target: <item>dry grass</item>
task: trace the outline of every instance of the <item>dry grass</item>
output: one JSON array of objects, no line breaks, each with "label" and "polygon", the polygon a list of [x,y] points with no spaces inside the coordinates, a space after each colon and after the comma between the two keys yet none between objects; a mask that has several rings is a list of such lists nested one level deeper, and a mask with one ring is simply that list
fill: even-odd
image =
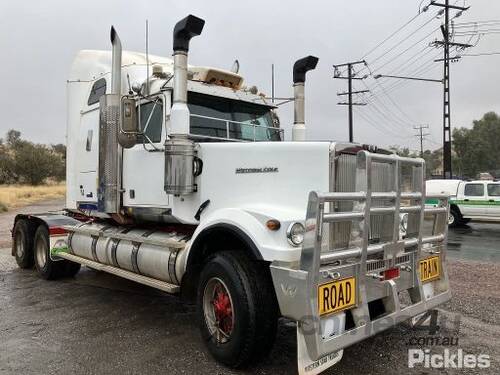
[{"label": "dry grass", "polygon": [[65,196],[66,188],[64,182],[59,184],[50,184],[37,186],[21,185],[0,185],[0,212],[4,212],[9,209],[27,205],[37,201],[61,198]]}]

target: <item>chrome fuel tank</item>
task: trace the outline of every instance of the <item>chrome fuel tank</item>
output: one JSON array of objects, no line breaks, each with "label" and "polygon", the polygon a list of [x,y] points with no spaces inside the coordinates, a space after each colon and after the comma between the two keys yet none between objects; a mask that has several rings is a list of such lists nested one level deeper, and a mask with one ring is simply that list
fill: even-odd
[{"label": "chrome fuel tank", "polygon": [[189,237],[184,234],[170,233],[156,230],[140,229],[132,229],[101,224],[91,223],[81,225],[69,236],[68,241],[69,248],[72,254],[104,264],[120,268],[142,275],[174,284],[179,284],[177,269],[178,265],[178,254],[182,252]]}]

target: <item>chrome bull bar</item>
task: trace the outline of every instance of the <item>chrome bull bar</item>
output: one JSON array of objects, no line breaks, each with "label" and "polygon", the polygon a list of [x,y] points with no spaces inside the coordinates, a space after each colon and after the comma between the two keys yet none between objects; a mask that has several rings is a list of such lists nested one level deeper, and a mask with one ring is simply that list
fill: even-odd
[{"label": "chrome bull bar", "polygon": [[[425,196],[425,162],[421,159],[405,158],[394,155],[381,155],[362,151],[357,154],[356,179],[356,191],[351,193],[330,192],[326,193],[310,192],[305,224],[306,232],[299,262],[289,264],[273,262],[271,270],[282,315],[297,321],[298,337],[302,335],[310,360],[318,360],[447,301],[450,297],[445,262],[449,207],[448,195]],[[355,325],[348,330],[343,329],[327,337],[322,332],[324,320],[333,319],[337,316],[342,316],[341,322],[345,321],[346,310],[320,316],[318,302],[318,287],[323,284],[350,277],[356,278],[356,305],[348,309]],[[322,240],[329,235],[328,226],[340,222],[351,222],[350,246],[343,249],[332,249]],[[372,167],[375,162],[391,165],[392,189],[381,192],[372,190]],[[385,215],[391,219],[390,236],[374,244],[370,239],[370,219],[378,215]],[[420,273],[420,261],[431,256],[439,256],[441,277],[423,284]],[[418,230],[412,235],[402,239],[400,231],[400,218],[402,214],[412,214]],[[377,279],[378,272],[395,267],[401,269],[401,278],[386,280]],[[403,191],[402,180],[402,168],[411,169],[414,178],[411,191]],[[385,311],[382,315],[371,318],[368,303],[377,299],[382,300]],[[337,203],[343,201],[353,201],[353,210],[349,212],[338,212],[335,208]],[[437,207],[425,208],[425,200],[430,198],[439,200]],[[411,303],[402,304],[399,293],[408,291]],[[424,234],[424,226],[430,221],[430,233]]]}]

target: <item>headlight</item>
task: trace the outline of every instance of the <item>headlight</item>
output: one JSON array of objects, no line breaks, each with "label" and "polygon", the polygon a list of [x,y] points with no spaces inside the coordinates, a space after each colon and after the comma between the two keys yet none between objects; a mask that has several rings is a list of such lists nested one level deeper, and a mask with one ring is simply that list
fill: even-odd
[{"label": "headlight", "polygon": [[305,230],[303,224],[296,222],[290,225],[287,230],[287,237],[290,244],[294,246],[299,246],[303,243]]},{"label": "headlight", "polygon": [[406,233],[408,228],[408,214],[404,214],[400,216],[400,231]]}]

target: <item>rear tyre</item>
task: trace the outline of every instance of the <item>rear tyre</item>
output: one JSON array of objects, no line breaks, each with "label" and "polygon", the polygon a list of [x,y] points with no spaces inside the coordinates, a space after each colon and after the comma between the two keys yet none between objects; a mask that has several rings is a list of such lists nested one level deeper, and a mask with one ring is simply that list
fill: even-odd
[{"label": "rear tyre", "polygon": [[40,225],[35,232],[34,241],[34,254],[35,266],[40,276],[47,280],[53,280],[65,276],[67,263],[63,261],[52,261],[49,252],[49,233],[47,227],[44,225]]},{"label": "rear tyre", "polygon": [[20,219],[16,223],[13,230],[13,254],[19,267],[25,269],[32,268],[34,264],[33,246],[34,232],[32,227],[27,220]]},{"label": "rear tyre", "polygon": [[209,351],[216,360],[227,366],[234,368],[240,368],[257,362],[269,353],[273,345],[277,330],[278,310],[277,304],[273,289],[268,265],[252,261],[242,253],[234,252],[220,252],[210,257],[201,274],[197,298],[198,316],[202,337]]}]

